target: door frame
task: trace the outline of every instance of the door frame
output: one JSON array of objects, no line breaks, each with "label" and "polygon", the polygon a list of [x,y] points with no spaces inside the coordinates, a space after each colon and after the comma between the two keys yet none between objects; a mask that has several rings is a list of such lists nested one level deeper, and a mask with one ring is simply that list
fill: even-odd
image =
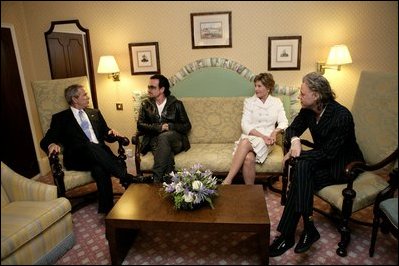
[{"label": "door frame", "polygon": [[16,57],[18,68],[21,83],[24,99],[25,105],[27,112],[30,127],[34,146],[35,150],[36,158],[38,162],[40,173],[31,179],[35,179],[39,177],[43,172],[43,165],[41,162],[40,146],[37,140],[36,133],[38,130],[33,121],[32,110],[29,99],[29,96],[26,85],[25,78],[22,66],[22,63],[16,36],[14,25],[9,23],[5,23],[1,22],[1,27],[10,29],[12,39]]}]

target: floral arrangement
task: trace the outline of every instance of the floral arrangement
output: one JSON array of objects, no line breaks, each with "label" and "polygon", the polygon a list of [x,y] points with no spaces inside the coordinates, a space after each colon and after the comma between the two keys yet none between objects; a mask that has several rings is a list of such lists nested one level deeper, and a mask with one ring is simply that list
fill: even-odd
[{"label": "floral arrangement", "polygon": [[173,198],[175,209],[185,209],[192,210],[202,205],[203,203],[208,202],[212,209],[214,208],[212,201],[213,198],[217,196],[217,178],[212,176],[214,174],[208,169],[204,170],[202,165],[198,163],[194,165],[189,169],[184,169],[180,171],[170,173],[171,181],[170,183],[163,182],[163,188],[167,195],[171,195]]}]

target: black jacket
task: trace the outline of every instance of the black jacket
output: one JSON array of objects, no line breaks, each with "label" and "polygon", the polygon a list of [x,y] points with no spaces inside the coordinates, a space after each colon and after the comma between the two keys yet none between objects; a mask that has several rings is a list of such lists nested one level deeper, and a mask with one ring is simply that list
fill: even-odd
[{"label": "black jacket", "polygon": [[169,130],[174,130],[182,135],[183,145],[183,150],[186,151],[190,148],[190,144],[187,135],[191,128],[191,124],[182,102],[172,95],[168,95],[165,106],[160,117],[158,113],[158,110],[154,99],[145,99],[141,104],[137,125],[138,131],[144,134],[140,152],[145,155],[150,149],[150,143],[151,139],[158,136],[161,132],[161,128],[162,124],[167,123],[169,127]]},{"label": "black jacket", "polygon": [[[82,149],[86,149],[87,145],[90,141],[87,137],[74,116],[72,110],[70,108],[55,114],[52,117],[50,127],[41,141],[40,146],[44,152],[48,153],[48,147],[51,143],[55,143],[63,147],[64,164],[67,169],[71,168],[72,165],[76,165],[80,163],[76,155]],[[109,128],[101,113],[98,109],[84,108],[87,114],[100,145],[106,149],[111,154],[113,153],[105,143],[107,139]]]},{"label": "black jacket", "polygon": [[306,151],[302,151],[298,159],[301,160],[307,160],[313,162],[316,166],[320,167],[329,172],[329,176],[333,177],[336,183],[342,183],[346,181],[344,177],[344,172],[346,164],[353,161],[364,161],[362,153],[356,141],[355,127],[352,115],[348,109],[335,101],[330,101],[317,125],[315,114],[312,110],[302,108],[297,116],[285,132],[286,141],[289,142],[293,136],[301,136],[306,129],[309,129],[316,148]]}]

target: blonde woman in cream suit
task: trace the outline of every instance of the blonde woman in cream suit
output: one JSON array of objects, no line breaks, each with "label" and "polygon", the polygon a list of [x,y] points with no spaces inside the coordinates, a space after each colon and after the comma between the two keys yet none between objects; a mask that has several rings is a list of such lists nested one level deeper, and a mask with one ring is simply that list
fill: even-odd
[{"label": "blonde woman in cream suit", "polygon": [[241,122],[242,132],[240,139],[235,144],[233,155],[232,164],[228,174],[221,184],[231,184],[238,171],[242,168],[243,175],[245,184],[254,184],[256,172],[255,167],[257,163],[263,164],[269,153],[273,150],[275,143],[277,134],[281,132],[288,127],[288,122],[283,105],[280,99],[271,95],[273,89],[275,84],[272,74],[268,73],[261,73],[254,78],[255,90],[255,95],[244,100],[243,114]]}]

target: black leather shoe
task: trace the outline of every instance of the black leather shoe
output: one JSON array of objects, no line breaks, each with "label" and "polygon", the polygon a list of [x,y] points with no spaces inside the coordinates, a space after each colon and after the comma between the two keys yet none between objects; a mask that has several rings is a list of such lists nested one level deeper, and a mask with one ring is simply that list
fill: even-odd
[{"label": "black leather shoe", "polygon": [[135,176],[133,180],[134,180],[133,183],[154,183],[154,177],[152,176]]},{"label": "black leather shoe", "polygon": [[153,176],[134,176],[130,174],[126,174],[126,176],[122,179],[119,181],[126,190],[128,186],[133,183],[153,183],[154,181],[154,180]]},{"label": "black leather shoe", "polygon": [[316,228],[309,230],[304,230],[301,235],[300,239],[294,250],[295,253],[302,253],[307,251],[312,245],[315,242],[320,238],[320,235]]},{"label": "black leather shoe", "polygon": [[172,180],[172,177],[170,175],[166,175],[162,177],[162,182],[161,180],[162,184],[164,181],[165,183],[170,184]]},{"label": "black leather shoe", "polygon": [[125,177],[120,179],[120,183],[126,190],[132,182],[133,184],[136,177],[130,174],[126,174]]},{"label": "black leather shoe", "polygon": [[286,238],[282,236],[277,236],[279,237],[276,237],[271,245],[270,244],[269,251],[269,256],[272,257],[280,256],[281,255],[294,246],[295,242],[294,238],[290,239]]}]

